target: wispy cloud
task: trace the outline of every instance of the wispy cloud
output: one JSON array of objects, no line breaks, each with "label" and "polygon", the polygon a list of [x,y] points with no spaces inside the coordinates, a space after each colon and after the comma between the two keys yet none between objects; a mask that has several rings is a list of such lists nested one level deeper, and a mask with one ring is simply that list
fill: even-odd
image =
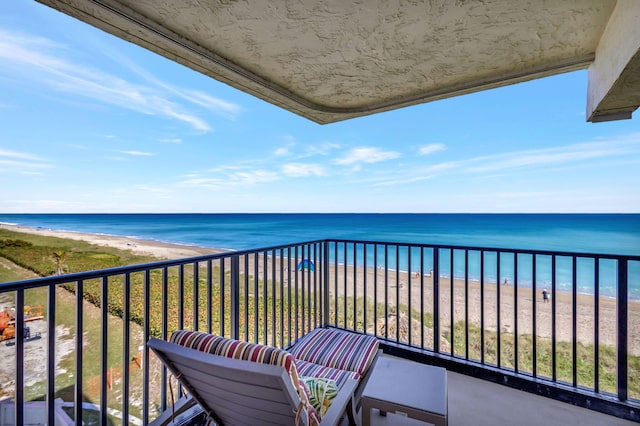
[{"label": "wispy cloud", "polygon": [[[317,144],[299,144],[291,137],[289,137],[290,141],[285,145],[276,149],[274,153],[275,156],[280,157],[289,156],[293,158],[300,159],[308,158],[318,156],[328,156],[334,151],[341,148],[341,145],[333,142],[325,142]],[[300,147],[297,149],[293,148]]]},{"label": "wispy cloud", "polygon": [[180,138],[166,138],[158,140],[163,143],[178,144],[180,144],[184,141]]},{"label": "wispy cloud", "polygon": [[250,170],[252,171],[239,170],[235,171],[227,170],[228,171],[219,173],[219,176],[213,176],[195,173],[188,176],[177,185],[187,187],[199,187],[216,190],[220,190],[235,187],[241,187],[252,186],[258,184],[273,182],[282,179],[277,173],[267,170]]},{"label": "wispy cloud", "polygon": [[516,171],[540,172],[552,169],[556,170],[590,164],[589,162],[610,160],[640,155],[640,132],[611,139],[580,143],[548,148],[515,151],[444,162],[424,167],[411,169],[400,172],[394,171],[392,179],[377,178],[373,186],[388,186],[405,184],[454,173],[458,175],[463,174],[485,175],[489,173],[512,173]]},{"label": "wispy cloud", "polygon": [[345,156],[334,160],[334,163],[340,165],[354,165],[364,163],[376,163],[394,159],[400,157],[400,153],[393,151],[388,151],[373,147],[352,148]]},{"label": "wispy cloud", "polygon": [[24,160],[43,161],[41,158],[35,155],[28,153],[21,152],[8,150],[0,149],[0,157]]},{"label": "wispy cloud", "polygon": [[0,149],[0,173],[17,173],[23,175],[41,175],[43,170],[51,168],[52,166],[48,161],[36,155],[24,152]]},{"label": "wispy cloud", "polygon": [[155,154],[153,153],[140,151],[132,150],[129,150],[125,151],[117,151],[119,152],[126,155],[133,156],[154,156]]},{"label": "wispy cloud", "polygon": [[637,138],[629,137],[604,141],[588,142],[535,150],[526,150],[488,156],[482,156],[465,161],[460,164],[465,167],[467,172],[478,173],[493,172],[517,168],[521,169],[539,167],[555,166],[565,164],[573,164],[592,160],[636,154],[640,154],[640,133]]},{"label": "wispy cloud", "polygon": [[135,111],[140,113],[162,117],[184,123],[196,130],[204,132],[212,130],[212,126],[196,111],[198,107],[229,115],[237,114],[240,107],[232,103],[221,100],[200,92],[178,89],[157,79],[149,77],[145,84],[139,84],[84,64],[72,59],[73,54],[68,47],[47,39],[32,36],[16,32],[0,29],[0,71],[10,76],[19,74],[23,80],[29,80],[35,85],[41,84],[59,92],[81,97]]},{"label": "wispy cloud", "polygon": [[283,165],[282,170],[283,174],[290,177],[320,176],[326,175],[326,169],[321,165],[317,164],[295,163],[291,163]]},{"label": "wispy cloud", "polygon": [[424,156],[440,151],[446,150],[446,146],[443,144],[437,143],[439,144],[431,144],[423,146],[420,147],[418,151],[418,155],[423,156]]}]

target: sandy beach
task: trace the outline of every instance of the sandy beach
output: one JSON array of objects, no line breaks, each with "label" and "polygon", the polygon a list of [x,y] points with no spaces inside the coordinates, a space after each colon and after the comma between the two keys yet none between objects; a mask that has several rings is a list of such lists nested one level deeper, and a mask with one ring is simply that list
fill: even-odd
[{"label": "sandy beach", "polygon": [[[517,334],[531,334],[533,330],[533,311],[536,311],[536,335],[547,339],[552,336],[552,307],[555,303],[556,337],[560,341],[573,341],[573,306],[572,295],[567,292],[557,292],[552,297],[554,303],[544,303],[540,288],[533,295],[531,288],[491,284],[484,284],[484,310],[480,309],[482,298],[480,283],[469,281],[466,294],[464,280],[454,280],[454,291],[453,322],[464,321],[467,314],[469,322],[480,325],[482,314],[485,330],[498,330],[498,315],[500,320],[500,332],[516,332],[516,311],[517,313]],[[431,276],[389,272],[386,285],[384,271],[369,268],[366,272],[359,268],[355,276],[348,266],[347,277],[347,295],[352,296],[354,277],[357,283],[356,292],[359,297],[364,294],[365,277],[368,297],[372,300],[374,292],[374,281],[377,282],[378,303],[385,303],[385,285],[387,289],[387,304],[394,307],[397,301],[415,311],[433,312],[433,285]],[[0,228],[21,232],[80,240],[99,245],[107,246],[164,259],[184,258],[220,252],[210,248],[176,245],[153,241],[114,236],[52,230],[0,224]],[[617,345],[617,308],[615,299],[600,296],[598,325],[600,344]],[[594,296],[578,293],[576,324],[577,340],[586,344],[594,343]],[[629,352],[640,356],[640,302],[632,301],[628,305],[629,319],[628,330]],[[439,304],[441,331],[448,329],[451,321],[451,291],[449,278],[440,278]],[[338,292],[342,293],[344,270],[339,266]],[[329,273],[334,277],[335,270],[332,264]],[[258,271],[262,275],[262,261]],[[498,292],[501,300],[498,308]]]}]

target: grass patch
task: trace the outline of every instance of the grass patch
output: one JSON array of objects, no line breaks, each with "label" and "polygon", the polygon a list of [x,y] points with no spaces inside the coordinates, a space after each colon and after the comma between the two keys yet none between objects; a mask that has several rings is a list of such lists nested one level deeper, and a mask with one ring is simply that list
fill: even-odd
[{"label": "grass patch", "polygon": [[[574,367],[573,358],[573,347],[571,342],[560,341],[556,343],[556,380],[571,384],[573,380],[574,368],[576,368],[577,384],[588,388],[594,388],[595,381],[594,344],[585,344],[578,342],[576,350],[577,354],[577,362]],[[617,354],[614,346],[607,345],[599,345],[599,385],[600,391],[615,393],[617,388]],[[553,374],[552,367],[553,349],[551,340],[537,336],[535,353],[536,361],[536,372],[538,376],[552,378]],[[529,374],[533,374],[533,335],[518,335],[518,371]],[[515,369],[515,337],[513,333],[500,332],[501,344],[500,367]],[[640,356],[628,355],[628,389],[630,397],[636,398],[640,397],[640,380],[634,379],[640,376]],[[484,344],[485,362],[497,364],[497,332],[484,330]],[[481,328],[473,324],[468,325],[470,358],[480,360],[480,355],[482,351],[481,340]],[[454,329],[454,352],[459,355],[465,355],[465,343],[464,339],[466,324],[462,321],[455,324]],[[451,334],[447,332],[444,337],[449,340]]]}]

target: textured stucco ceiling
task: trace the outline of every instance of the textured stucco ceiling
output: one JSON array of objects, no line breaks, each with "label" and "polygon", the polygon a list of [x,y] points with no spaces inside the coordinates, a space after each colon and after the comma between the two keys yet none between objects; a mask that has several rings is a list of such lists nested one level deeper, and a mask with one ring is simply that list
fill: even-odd
[{"label": "textured stucco ceiling", "polygon": [[471,92],[567,71],[586,68],[593,62],[598,43],[616,4],[615,0],[448,0],[412,1],[371,0],[355,1],[340,0],[318,1],[305,0],[237,1],[193,0],[39,0],[118,36],[150,49],[205,74],[318,122],[325,123]]}]

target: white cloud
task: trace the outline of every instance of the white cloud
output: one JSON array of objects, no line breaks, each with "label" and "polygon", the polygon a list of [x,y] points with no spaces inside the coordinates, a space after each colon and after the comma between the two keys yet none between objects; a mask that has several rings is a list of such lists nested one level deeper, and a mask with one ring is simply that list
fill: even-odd
[{"label": "white cloud", "polygon": [[603,141],[581,143],[535,150],[526,150],[488,156],[483,156],[471,159],[464,162],[468,172],[481,173],[517,168],[543,167],[552,165],[581,163],[590,160],[621,156],[640,154],[640,133],[635,137],[631,135],[618,139]]},{"label": "white cloud", "polygon": [[206,175],[198,174],[191,174],[184,180],[178,183],[179,186],[194,187],[201,187],[209,189],[219,190],[228,188],[237,187],[251,186],[259,184],[272,182],[282,179],[277,173],[266,170],[253,170],[251,171],[232,171],[220,173],[223,176],[210,177]]},{"label": "white cloud", "polygon": [[445,150],[446,148],[445,144],[441,144],[437,143],[439,144],[431,144],[423,146],[419,148],[418,155],[423,156],[425,156],[436,152]]},{"label": "white cloud", "polygon": [[281,157],[286,156],[290,154],[290,146],[284,146],[286,147],[281,147],[276,149],[274,153],[275,156],[277,157]]},{"label": "white cloud", "polygon": [[363,163],[376,163],[393,159],[400,157],[400,153],[393,151],[387,151],[372,147],[363,147],[359,148],[354,148],[349,151],[345,157],[334,159],[334,163],[340,165],[351,165]]},{"label": "white cloud", "polygon": [[43,161],[41,158],[32,154],[28,153],[13,151],[0,149],[0,157],[4,157],[23,160],[42,161]]},{"label": "white cloud", "polygon": [[165,139],[160,139],[159,141],[164,143],[179,144],[180,144],[184,141],[180,138],[163,138]]},{"label": "white cloud", "polygon": [[319,176],[323,176],[327,174],[323,166],[316,164],[294,163],[291,163],[283,165],[282,170],[283,174],[290,177]]},{"label": "white cloud", "polygon": [[0,173],[17,173],[21,175],[41,175],[43,170],[51,168],[52,165],[40,157],[29,153],[0,149]]},{"label": "white cloud", "polygon": [[120,153],[132,156],[154,156],[155,154],[147,152],[131,150],[127,150],[129,151],[119,151]]},{"label": "white cloud", "polygon": [[[229,116],[236,114],[241,109],[238,105],[221,100],[201,92],[177,89],[150,76],[146,84],[137,84],[114,75],[65,57],[71,55],[67,47],[50,40],[0,29],[0,72],[10,76],[20,75],[22,79],[30,81],[35,85],[44,85],[59,92],[81,97],[150,115],[162,117],[184,123],[199,131],[205,132],[212,131],[212,127],[193,107],[203,108]],[[151,74],[143,72],[147,77]]]}]

